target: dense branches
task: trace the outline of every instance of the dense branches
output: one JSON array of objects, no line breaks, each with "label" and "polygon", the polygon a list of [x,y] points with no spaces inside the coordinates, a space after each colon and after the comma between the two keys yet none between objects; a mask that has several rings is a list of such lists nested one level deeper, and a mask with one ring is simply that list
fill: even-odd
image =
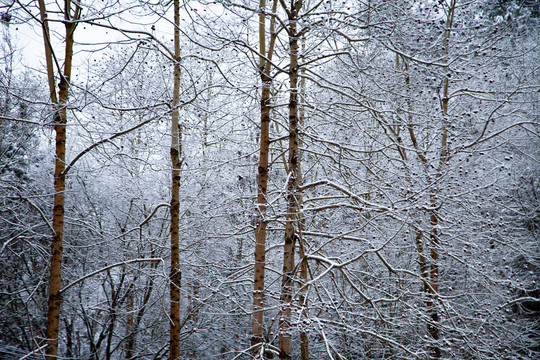
[{"label": "dense branches", "polygon": [[[538,309],[539,154],[538,12],[533,2],[523,1],[310,1],[260,1],[129,3],[110,2],[104,8],[76,2],[54,3],[7,4],[0,7],[4,36],[0,86],[0,255],[2,262],[0,353],[41,354],[63,358],[119,358],[334,359],[386,358],[397,359],[533,359],[538,357]],[[47,56],[39,63],[18,63],[13,24],[42,34]],[[44,303],[49,288],[50,298],[48,331]],[[31,78],[51,86],[41,90]]]}]

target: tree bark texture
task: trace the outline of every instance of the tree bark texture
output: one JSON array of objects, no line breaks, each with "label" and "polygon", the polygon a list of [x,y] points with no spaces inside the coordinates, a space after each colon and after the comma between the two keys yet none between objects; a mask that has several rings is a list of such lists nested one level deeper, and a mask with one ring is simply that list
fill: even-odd
[{"label": "tree bark texture", "polygon": [[58,355],[58,342],[61,302],[62,262],[65,204],[65,183],[66,175],[65,168],[66,158],[65,154],[66,144],[67,102],[68,102],[73,53],[74,33],[80,14],[80,8],[77,3],[72,16],[71,1],[64,2],[65,47],[64,66],[63,73],[59,74],[60,80],[57,97],[53,63],[53,51],[50,41],[50,33],[47,18],[47,12],[44,0],[39,0],[39,5],[42,24],[43,37],[51,102],[54,110],[53,119],[55,134],[55,159],[53,213],[52,225],[53,233],[51,245],[51,251],[46,335],[47,339],[46,360],[56,359]]},{"label": "tree bark texture", "polygon": [[[299,192],[297,196],[298,201],[299,213],[298,229],[300,270],[299,293],[299,305],[301,308],[303,319],[308,317],[308,300],[307,296],[308,288],[307,282],[308,276],[308,265],[306,257],[306,243],[304,234],[306,220],[303,211],[303,193]],[[304,103],[306,86],[305,83],[305,77],[300,76],[300,93],[298,115],[299,113],[299,124],[301,128],[305,128],[305,118]],[[303,326],[300,332],[300,346],[301,360],[309,360],[309,341],[307,333]],[[303,184],[302,162],[298,161],[298,185],[300,188]],[[300,161],[302,158],[302,137],[298,138],[299,149],[298,154]],[[305,54],[305,42],[302,42],[302,54]],[[305,68],[300,68],[300,75],[305,75]]]},{"label": "tree bark texture", "polygon": [[252,343],[254,354],[258,353],[258,345],[264,341],[262,332],[263,318],[265,269],[266,233],[267,224],[266,217],[268,172],[269,134],[270,112],[270,95],[271,79],[263,74],[263,81],[260,108],[261,106],[261,123],[260,146],[258,173],[258,187],[256,224],[255,241],[255,256],[254,279],[253,302],[252,337]]},{"label": "tree bark texture", "polygon": [[293,1],[290,8],[287,12],[289,23],[288,31],[290,51],[289,80],[290,92],[288,108],[289,112],[289,136],[288,159],[287,209],[286,215],[283,260],[283,268],[280,304],[279,331],[280,359],[290,359],[292,347],[291,311],[294,282],[293,274],[295,262],[294,258],[295,246],[298,237],[299,215],[299,202],[298,198],[299,178],[299,165],[300,161],[299,154],[298,113],[298,81],[299,77],[298,60],[298,38],[297,29],[298,13],[301,7],[301,1]]},{"label": "tree bark texture", "polygon": [[127,312],[126,321],[126,339],[127,337],[125,348],[125,358],[130,359],[133,357],[134,353],[133,353],[135,341],[134,342],[135,337],[134,328],[134,298],[133,293],[134,291],[133,286],[133,282],[129,288],[126,294],[126,314]]},{"label": "tree bark texture", "polygon": [[[270,127],[271,97],[271,90],[272,82],[270,61],[264,60],[265,40],[265,30],[264,27],[260,28],[260,48],[261,52],[260,65],[262,88],[260,106],[261,120],[260,137],[259,160],[257,178],[257,201],[254,261],[255,259],[254,272],[252,334],[251,342],[252,348],[252,355],[256,358],[261,351],[261,345],[264,341],[263,334],[264,306],[265,268],[266,261],[265,257],[266,253],[266,234],[267,222],[266,217],[269,151],[270,143],[269,131]],[[276,17],[272,16],[270,27],[270,41],[269,48],[266,58],[271,61],[275,40],[277,35],[274,30]],[[277,7],[277,0],[273,4],[273,15]],[[263,7],[266,2],[262,1],[260,6]]]},{"label": "tree bark texture", "polygon": [[[48,312],[47,317],[47,340],[49,345],[46,352],[48,360],[55,359],[58,353],[58,344],[59,324],[61,301],[61,279],[63,244],[65,185],[65,177],[63,172],[65,168],[66,118],[66,112],[65,107],[56,110],[54,117],[56,138],[56,151],[54,179],[54,187],[53,228],[54,232],[51,245],[50,275],[49,282]],[[60,83],[60,99],[62,99],[62,93],[67,91],[68,86],[66,81]]]},{"label": "tree bark texture", "polygon": [[171,254],[170,277],[170,346],[169,351],[171,360],[177,360],[180,356],[180,298],[181,276],[179,248],[179,228],[180,202],[179,198],[180,188],[181,148],[181,130],[179,124],[179,118],[180,76],[180,34],[179,30],[180,22],[180,7],[179,0],[174,0],[174,67],[173,74],[174,78],[172,106],[171,145],[170,151],[171,163],[171,192],[170,215],[170,244]]}]

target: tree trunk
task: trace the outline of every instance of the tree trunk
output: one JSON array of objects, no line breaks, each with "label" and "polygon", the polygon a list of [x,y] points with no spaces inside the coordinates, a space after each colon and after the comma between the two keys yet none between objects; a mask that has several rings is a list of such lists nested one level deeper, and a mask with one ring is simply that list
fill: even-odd
[{"label": "tree trunk", "polygon": [[262,73],[263,81],[260,108],[261,106],[261,123],[260,146],[260,153],[258,171],[258,187],[256,228],[255,237],[255,257],[254,280],[253,307],[252,334],[252,343],[254,355],[258,352],[257,345],[263,342],[262,332],[264,299],[265,255],[265,246],[267,222],[265,218],[267,202],[266,198],[267,192],[268,172],[269,134],[270,112],[270,95],[271,79]]},{"label": "tree trunk", "polygon": [[[306,256],[306,252],[305,239],[303,233],[305,226],[305,218],[303,214],[303,193],[298,193],[299,219],[299,237],[299,251],[300,271],[300,282],[299,303],[302,308],[302,318],[307,318],[308,303],[307,294],[308,288],[307,284],[308,274],[308,266]],[[298,110],[299,116],[299,125],[303,128],[305,128],[305,113],[303,105],[304,105],[305,87],[305,78],[300,78],[300,106]],[[304,328],[301,328],[300,339],[301,360],[309,360],[309,343],[308,336]],[[298,161],[298,186],[303,186],[302,166],[302,162]],[[298,142],[300,149],[302,146],[302,140],[299,136]],[[305,70],[303,67],[299,72],[303,75]],[[299,150],[299,159],[302,158],[301,150]],[[302,48],[302,53],[305,52],[304,42]]]},{"label": "tree trunk", "polygon": [[126,339],[127,337],[125,348],[125,358],[130,360],[133,356],[134,344],[134,339],[135,335],[134,330],[134,295],[133,297],[134,287],[132,283],[127,291],[126,298],[126,310],[127,314],[126,321]]},{"label": "tree trunk", "polygon": [[[260,106],[261,117],[260,138],[260,147],[257,182],[258,186],[255,243],[255,252],[253,303],[252,332],[251,344],[253,357],[257,357],[261,350],[260,345],[264,342],[263,335],[264,295],[265,273],[266,231],[267,225],[266,214],[267,198],[268,166],[270,139],[269,135],[271,103],[270,103],[272,79],[271,74],[271,63],[264,58],[265,42],[265,29],[263,23],[259,30],[261,55],[260,58],[260,72],[262,83],[262,88]],[[271,61],[275,40],[277,35],[274,30],[275,16],[272,16],[270,27],[270,40],[269,49],[266,57]],[[277,0],[274,0],[272,13],[275,14],[277,6]],[[261,12],[265,4],[264,0],[260,1]]]},{"label": "tree trunk", "polygon": [[65,167],[66,159],[65,154],[67,113],[66,109],[68,98],[72,64],[74,36],[74,32],[81,9],[76,5],[74,16],[71,15],[71,1],[65,1],[64,16],[66,33],[65,38],[65,45],[64,70],[60,77],[58,96],[56,94],[54,70],[52,58],[53,52],[48,24],[46,6],[43,0],[39,0],[39,5],[42,24],[44,45],[51,102],[54,108],[53,120],[55,133],[55,160],[54,183],[53,218],[52,224],[53,232],[51,247],[51,253],[47,321],[47,329],[46,334],[48,346],[46,350],[46,360],[56,359],[58,354],[58,341],[61,300],[61,279],[63,245],[65,186]]},{"label": "tree trunk", "polygon": [[[431,319],[428,325],[428,331],[434,342],[431,351],[431,358],[436,360],[441,358],[441,349],[439,343],[440,336],[439,321],[439,314],[437,309],[439,285],[439,250],[440,246],[438,225],[439,221],[437,210],[433,210],[430,215],[431,232],[430,237],[431,242],[430,247],[430,296],[428,300],[428,315]],[[439,180],[448,161],[448,107],[449,97],[448,56],[449,43],[452,29],[455,9],[457,0],[451,0],[448,4],[448,8],[443,39],[443,63],[445,64],[442,91],[441,109],[442,113],[441,145],[439,159],[439,163],[435,179],[435,184]],[[435,209],[438,207],[437,191],[433,190],[430,196],[431,207]]]},{"label": "tree trunk", "polygon": [[[65,154],[66,132],[65,128],[66,120],[66,111],[64,107],[56,110],[54,117],[56,138],[56,156],[55,161],[54,184],[53,228],[54,232],[51,247],[51,255],[48,306],[47,325],[47,330],[46,334],[49,345],[46,352],[48,360],[55,359],[58,353],[58,340],[61,299],[60,288],[61,290],[61,276],[63,244],[64,202],[65,177],[63,172],[65,168]],[[67,92],[68,85],[66,80],[63,77],[60,84],[60,93]]]},{"label": "tree trunk", "polygon": [[[304,228],[304,220],[303,217],[300,221],[299,240],[299,255],[301,263],[300,266],[300,284],[301,288],[299,296],[299,303],[302,308],[302,318],[307,318],[308,301],[306,295],[308,290],[307,285],[308,270],[305,249],[305,241],[302,232]],[[309,340],[306,331],[302,328],[300,335],[300,340],[301,360],[309,360]],[[299,206],[302,207],[302,202],[299,202]]]},{"label": "tree trunk", "polygon": [[288,107],[289,111],[289,137],[288,160],[287,211],[286,215],[283,264],[279,326],[280,359],[290,359],[291,353],[291,339],[292,335],[291,322],[291,305],[294,285],[293,274],[295,262],[294,258],[295,246],[298,235],[297,228],[299,224],[299,204],[298,200],[299,176],[299,166],[300,162],[299,153],[298,118],[298,36],[296,26],[299,11],[301,7],[301,1],[295,1],[287,12],[289,23],[288,31],[290,50],[289,58],[290,58],[289,72],[290,94]]},{"label": "tree trunk", "polygon": [[431,242],[430,247],[430,261],[429,278],[430,284],[428,293],[427,308],[427,313],[430,318],[427,328],[430,335],[433,340],[433,344],[431,348],[431,358],[436,359],[440,359],[441,355],[441,350],[438,343],[440,337],[438,321],[439,323],[439,317],[437,309],[439,282],[439,277],[438,260],[439,256],[438,251],[438,228],[437,230],[438,220],[436,214],[432,213],[430,217],[431,227],[432,227],[430,237]]},{"label": "tree trunk", "polygon": [[[439,285],[439,249],[440,245],[438,228],[439,218],[436,210],[432,210],[429,214],[430,233],[429,237],[430,241],[428,248],[429,256],[429,262],[424,251],[422,233],[419,228],[415,228],[416,234],[416,245],[419,258],[421,276],[426,297],[426,312],[429,318],[427,325],[427,330],[432,340],[432,343],[429,350],[430,358],[436,360],[441,358],[442,354],[439,343],[440,337],[439,323],[440,319],[437,308]],[[448,2],[448,8],[443,39],[443,64],[445,64],[445,74],[443,78],[441,109],[442,114],[441,137],[439,163],[434,176],[428,175],[428,181],[432,186],[439,180],[448,161],[448,113],[449,91],[449,81],[447,64],[448,49],[456,4],[456,0]],[[408,129],[411,141],[421,162],[425,166],[426,172],[430,172],[428,160],[420,150],[412,123],[412,109],[409,99],[409,120]],[[437,191],[433,186],[430,194],[430,207],[434,209],[438,208]],[[407,91],[410,100],[410,79],[407,73],[406,82]],[[404,68],[408,71],[407,63]]]},{"label": "tree trunk", "polygon": [[181,131],[179,123],[180,73],[180,34],[179,30],[180,22],[180,9],[179,0],[174,0],[174,83],[172,107],[171,146],[170,150],[171,162],[171,193],[170,216],[171,257],[170,280],[170,360],[177,360],[180,356],[180,293],[181,279],[179,249],[179,199],[181,156]]}]

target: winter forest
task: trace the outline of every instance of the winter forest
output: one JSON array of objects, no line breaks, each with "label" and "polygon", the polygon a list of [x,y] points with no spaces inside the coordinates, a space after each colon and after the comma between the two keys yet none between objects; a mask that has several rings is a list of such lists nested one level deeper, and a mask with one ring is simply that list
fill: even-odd
[{"label": "winter forest", "polygon": [[539,359],[540,351],[540,1],[531,0],[0,0],[0,359],[239,359],[339,360],[372,359]]}]

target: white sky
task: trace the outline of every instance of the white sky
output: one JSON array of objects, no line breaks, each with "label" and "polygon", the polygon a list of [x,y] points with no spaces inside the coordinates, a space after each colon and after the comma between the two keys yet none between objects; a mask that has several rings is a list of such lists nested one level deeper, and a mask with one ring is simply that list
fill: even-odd
[{"label": "white sky", "polygon": [[[16,48],[22,52],[22,64],[37,70],[41,67],[44,72],[44,48],[42,31],[36,19],[28,19],[25,23],[10,24],[9,31]],[[75,44],[74,70],[85,62],[89,56],[96,56],[93,52],[108,43],[127,38],[113,30],[81,23],[75,31]],[[167,16],[168,20],[160,20],[158,16],[147,13],[140,17],[126,13],[111,17],[116,26],[136,30],[142,30],[153,33],[159,38],[173,38],[172,23],[172,14]],[[63,58],[64,46],[57,41],[63,38],[65,32],[63,24],[50,22],[51,33],[58,32],[56,47],[58,52],[57,57]],[[211,11],[216,14],[223,13],[223,7],[217,3],[207,7],[197,2],[189,2],[186,7],[198,11]],[[54,18],[52,5],[49,10],[49,17]],[[36,18],[39,11],[35,8],[31,10]],[[183,15],[181,21],[188,20],[189,16]],[[82,12],[85,17],[84,11],[90,11],[86,9]],[[155,26],[153,30],[151,25]]]}]

